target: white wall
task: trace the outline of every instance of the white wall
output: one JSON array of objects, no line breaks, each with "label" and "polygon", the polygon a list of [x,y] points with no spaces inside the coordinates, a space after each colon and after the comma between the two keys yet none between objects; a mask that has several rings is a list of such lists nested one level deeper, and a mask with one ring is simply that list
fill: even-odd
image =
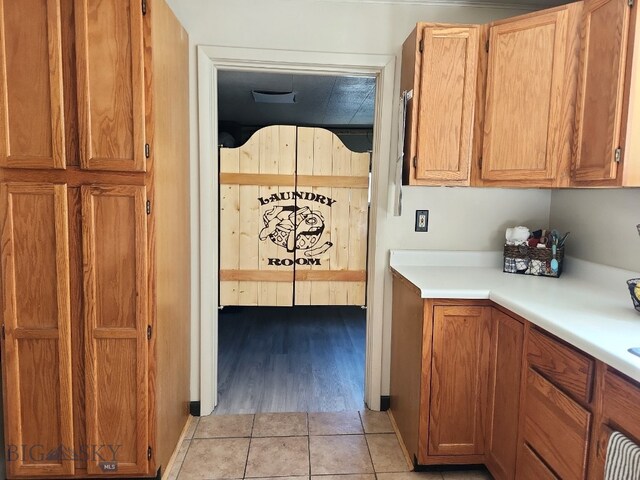
[{"label": "white wall", "polygon": [[[193,302],[191,392],[193,400],[199,399],[199,303],[198,291],[199,277],[197,204],[198,196],[198,162],[196,45],[350,53],[397,55],[399,64],[401,44],[418,21],[481,23],[524,12],[514,9],[432,5],[421,5],[417,2],[401,4],[328,0],[167,0],[190,35],[191,51],[191,91],[192,215],[193,260],[192,265]],[[442,248],[476,250],[500,249],[503,226],[516,223],[547,224],[551,192],[541,190],[525,191],[462,189],[411,188],[404,191],[403,217],[396,218],[391,215],[391,199],[387,204],[386,220],[380,228],[376,243],[383,248]],[[385,321],[383,394],[388,393],[388,373],[390,338],[390,302],[385,301]],[[414,212],[418,208],[431,209],[431,231],[426,234],[413,234]],[[391,171],[390,163],[383,171]],[[389,174],[388,185],[394,182]],[[397,148],[393,144],[390,151],[395,152]]]},{"label": "white wall", "polygon": [[566,245],[566,253],[579,258],[620,268],[640,272],[640,239],[636,227],[640,222],[640,189],[628,189],[555,190],[551,195],[551,224],[559,230],[571,232]]}]

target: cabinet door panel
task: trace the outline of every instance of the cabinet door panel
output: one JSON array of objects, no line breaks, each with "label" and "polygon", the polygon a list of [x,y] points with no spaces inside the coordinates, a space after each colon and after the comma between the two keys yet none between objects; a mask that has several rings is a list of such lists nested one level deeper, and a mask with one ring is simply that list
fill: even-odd
[{"label": "cabinet door panel", "polygon": [[559,158],[561,147],[557,133],[561,126],[562,114],[562,99],[565,74],[564,70],[568,13],[565,9],[499,24],[491,28],[486,103],[486,114],[482,169],[482,178],[486,180],[549,180],[555,177],[555,166]]},{"label": "cabinet door panel", "polygon": [[621,146],[621,129],[623,92],[624,88],[627,45],[628,41],[630,8],[627,0],[587,0],[584,6],[582,22],[582,45],[578,92],[574,180],[606,180],[616,178],[617,166],[615,159],[615,150]]},{"label": "cabinet door panel", "polygon": [[91,186],[82,188],[82,199],[86,344],[86,403],[87,443],[94,445],[119,446],[116,453],[106,446],[103,458],[89,458],[87,466],[89,473],[102,473],[99,461],[117,461],[117,474],[145,474],[148,468],[147,451],[148,445],[148,413],[147,266],[146,198],[145,187],[131,186]]},{"label": "cabinet door panel", "polygon": [[421,180],[445,181],[450,180],[468,181],[470,167],[479,42],[479,27],[426,27],[423,32],[424,47],[423,52],[419,105],[416,177]]},{"label": "cabinet door panel", "polygon": [[0,217],[2,222],[2,289],[3,317],[6,333],[3,349],[4,377],[6,397],[5,413],[8,453],[7,467],[9,475],[69,475],[74,473],[74,464],[68,450],[73,448],[73,434],[71,376],[70,302],[66,185],[11,183],[1,185]]},{"label": "cabinet door panel", "polygon": [[431,397],[431,404],[429,432],[429,455],[468,455],[484,453],[484,428],[489,357],[490,307],[435,306],[434,311]]},{"label": "cabinet door panel", "polygon": [[492,344],[490,364],[490,370],[487,437],[487,463],[494,476],[501,479],[514,479],[517,450],[517,443],[520,389],[523,350],[524,328],[523,324],[498,310],[492,309]]},{"label": "cabinet door panel", "polygon": [[76,0],[76,47],[78,86],[78,107],[80,122],[81,166],[86,169],[122,171],[145,171],[144,132],[145,119],[144,98],[142,13],[139,2],[128,0],[111,1],[93,0]]},{"label": "cabinet door panel", "polygon": [[60,0],[1,0],[0,6],[0,166],[18,168],[65,168],[64,132],[62,90],[60,11]]}]

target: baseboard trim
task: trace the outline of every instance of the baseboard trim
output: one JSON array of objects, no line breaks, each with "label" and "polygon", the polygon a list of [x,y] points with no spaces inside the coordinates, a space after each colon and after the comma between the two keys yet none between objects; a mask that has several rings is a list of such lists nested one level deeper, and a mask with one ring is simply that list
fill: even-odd
[{"label": "baseboard trim", "polygon": [[199,417],[201,414],[201,402],[199,401],[191,401],[189,405],[189,410],[191,415]]},{"label": "baseboard trim", "polygon": [[390,406],[390,396],[388,395],[384,395],[380,397],[380,409],[381,411],[385,411],[389,410]]}]

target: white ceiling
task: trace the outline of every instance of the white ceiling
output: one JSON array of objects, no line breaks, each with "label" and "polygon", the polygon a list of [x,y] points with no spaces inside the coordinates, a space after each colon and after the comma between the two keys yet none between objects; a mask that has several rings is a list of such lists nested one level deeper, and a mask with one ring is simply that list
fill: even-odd
[{"label": "white ceiling", "polygon": [[[263,126],[277,124],[285,124],[331,127],[369,128],[373,125],[375,92],[375,78],[359,76],[295,75],[291,74],[236,71],[218,71],[218,80],[219,120],[223,122],[232,122],[245,126]],[[296,104],[263,104],[255,103],[252,94],[252,90],[279,92],[295,92]]]}]

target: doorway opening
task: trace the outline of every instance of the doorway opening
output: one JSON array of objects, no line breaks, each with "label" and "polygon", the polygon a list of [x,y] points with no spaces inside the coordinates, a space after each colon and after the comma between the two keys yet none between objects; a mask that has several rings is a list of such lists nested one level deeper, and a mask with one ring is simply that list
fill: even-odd
[{"label": "doorway opening", "polygon": [[217,414],[233,413],[360,410],[364,407],[365,383],[367,260],[371,159],[377,78],[365,75],[309,74],[222,70],[217,73],[219,168],[219,293]]}]

